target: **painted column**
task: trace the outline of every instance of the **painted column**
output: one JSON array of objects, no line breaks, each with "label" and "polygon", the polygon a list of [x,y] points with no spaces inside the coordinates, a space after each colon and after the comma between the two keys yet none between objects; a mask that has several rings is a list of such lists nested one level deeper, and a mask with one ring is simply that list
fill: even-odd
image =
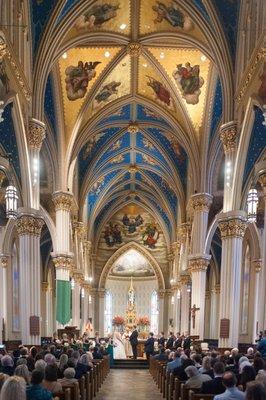
[{"label": "painted column", "polygon": [[217,339],[218,337],[218,329],[219,327],[217,323],[218,318],[219,314],[219,310],[220,290],[220,286],[218,283],[211,291],[211,300],[210,317],[209,315],[210,321],[210,339]]},{"label": "painted column", "polygon": [[41,311],[41,303],[40,299],[41,287],[40,243],[40,236],[42,227],[44,223],[42,219],[34,212],[27,214],[20,211],[19,216],[16,222],[17,230],[19,237],[19,256],[20,286],[20,315],[22,316],[21,321],[21,336],[22,344],[27,345],[40,345],[41,331],[40,333]]},{"label": "painted column", "polygon": [[175,332],[180,332],[181,327],[180,323],[181,313],[181,298],[179,286],[177,285],[174,289],[174,294],[173,292],[174,300],[174,311],[173,315],[174,321],[174,328]]},{"label": "painted column", "polygon": [[191,308],[190,313],[191,317],[190,326],[190,334],[193,336],[198,336],[200,340],[204,340],[204,328],[205,306],[206,278],[206,274],[207,268],[209,264],[211,256],[205,254],[205,257],[200,256],[196,257],[192,256],[189,259],[189,269],[191,276],[192,287],[191,298]]},{"label": "painted column", "polygon": [[262,264],[262,269],[260,274],[259,291],[261,297],[260,299],[258,320],[259,322],[258,327],[259,331],[265,329],[266,325],[266,303],[265,305],[266,299],[266,171],[262,171],[260,175],[258,180],[263,190],[264,198],[264,226],[261,239]]},{"label": "painted column", "polygon": [[231,121],[222,125],[220,129],[220,139],[222,142],[224,148],[225,158],[225,163],[224,186],[223,211],[228,213],[232,208],[232,200],[233,202],[232,195],[233,193],[232,188],[232,184],[234,173],[235,164],[237,149],[237,138],[238,140],[237,124],[235,121]]},{"label": "painted column", "polygon": [[261,273],[262,269],[262,260],[260,259],[254,259],[256,260],[252,260],[251,265],[254,270],[255,274],[254,278],[254,282],[253,303],[253,324],[252,339],[252,343],[255,344],[258,336],[259,330],[258,328],[259,324],[259,312],[261,305],[262,307],[260,296],[261,295],[259,291]]},{"label": "painted column", "polygon": [[27,140],[29,148],[30,167],[33,198],[32,197],[33,202],[32,205],[34,209],[39,209],[40,189],[40,170],[39,155],[43,140],[44,141],[46,128],[44,123],[36,119],[32,118],[29,122],[29,125],[27,133]]},{"label": "painted column", "polygon": [[70,213],[73,202],[73,195],[67,192],[58,191],[53,193],[53,201],[55,206],[56,216],[56,242],[53,255],[53,259],[56,270],[56,320],[60,328],[68,324],[71,318],[71,311],[70,307],[71,303],[70,272],[73,268],[73,253],[70,252]]},{"label": "painted column", "polygon": [[190,276],[185,274],[184,274],[180,276],[180,280],[181,310],[181,327],[180,325],[181,334],[184,334],[189,333],[190,317],[190,305],[191,285]]},{"label": "painted column", "polygon": [[239,334],[240,293],[241,279],[242,247],[243,238],[245,233],[246,225],[246,213],[243,211],[234,211],[226,213],[221,213],[219,217],[219,228],[221,232],[222,244],[221,275],[220,316],[220,321],[219,344],[219,348],[230,348],[238,346]]},{"label": "painted column", "polygon": [[10,257],[7,255],[1,254],[0,259],[0,342],[1,344],[5,338],[6,341],[6,339],[3,335],[4,328],[4,324],[6,324],[7,318],[7,301],[6,294],[7,296],[6,283],[6,270],[10,265]]}]

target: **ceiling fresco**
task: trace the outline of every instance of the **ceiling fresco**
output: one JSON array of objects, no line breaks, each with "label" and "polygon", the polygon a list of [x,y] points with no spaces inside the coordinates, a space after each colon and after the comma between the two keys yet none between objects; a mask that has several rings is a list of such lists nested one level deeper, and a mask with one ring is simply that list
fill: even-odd
[{"label": "ceiling fresco", "polygon": [[130,249],[118,258],[118,259],[113,265],[109,273],[111,276],[138,277],[150,276],[154,276],[154,272],[152,267],[146,258],[140,253],[134,249]]}]

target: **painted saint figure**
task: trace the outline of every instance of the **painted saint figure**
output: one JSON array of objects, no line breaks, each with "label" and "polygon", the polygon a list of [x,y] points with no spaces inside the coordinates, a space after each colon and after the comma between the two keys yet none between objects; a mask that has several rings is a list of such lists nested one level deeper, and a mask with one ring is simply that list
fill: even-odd
[{"label": "painted saint figure", "polygon": [[95,100],[98,102],[96,103],[105,102],[114,94],[116,94],[118,93],[118,89],[117,89],[121,84],[121,82],[117,82],[113,81],[108,84],[104,85],[100,90],[98,94],[95,96]]},{"label": "painted saint figure", "polygon": [[95,5],[77,19],[75,26],[78,30],[86,29],[90,29],[94,27],[101,27],[104,23],[117,16],[117,11],[119,8],[119,4],[117,4],[113,5],[109,3],[104,3],[106,4],[99,5]]},{"label": "painted saint figure", "polygon": [[149,80],[147,83],[147,85],[151,87],[153,90],[157,98],[161,101],[169,106],[170,104],[170,93],[164,86],[161,82],[149,76],[147,76]]},{"label": "painted saint figure", "polygon": [[199,96],[201,92],[200,89],[204,83],[203,77],[200,77],[200,69],[199,65],[190,66],[192,65],[188,62],[186,62],[184,67],[182,64],[178,64],[176,68],[173,72],[173,76],[183,96],[188,104],[197,104],[199,101]]},{"label": "painted saint figure", "polygon": [[158,3],[151,8],[157,13],[157,18],[153,21],[156,23],[160,23],[164,20],[165,20],[171,25],[174,27],[178,27],[187,31],[191,30],[193,27],[193,23],[189,17],[184,15],[178,8],[176,4],[172,3],[171,6],[167,6],[163,3],[158,1],[156,2]]},{"label": "painted saint figure", "polygon": [[89,81],[93,79],[96,75],[95,69],[100,62],[96,61],[97,62],[87,62],[83,63],[83,61],[79,61],[77,66],[71,66],[67,67],[65,71],[66,76],[65,80],[66,84],[67,98],[72,101],[79,98],[83,98],[87,92],[88,85]]}]

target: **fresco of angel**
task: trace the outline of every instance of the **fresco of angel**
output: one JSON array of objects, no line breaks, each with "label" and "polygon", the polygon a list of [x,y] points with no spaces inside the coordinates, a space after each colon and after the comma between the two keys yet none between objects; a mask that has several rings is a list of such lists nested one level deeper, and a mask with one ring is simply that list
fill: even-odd
[{"label": "fresco of angel", "polygon": [[117,16],[117,11],[119,8],[119,4],[113,5],[109,3],[104,3],[106,4],[99,5],[95,5],[82,15],[76,20],[75,26],[77,30],[82,30],[91,29],[95,27],[101,27],[104,23]]},{"label": "fresco of angel", "polygon": [[98,103],[102,102],[106,102],[111,96],[118,93],[118,89],[117,89],[121,84],[121,82],[117,82],[113,81],[105,85],[100,89],[98,93],[95,97],[95,99],[97,102]]},{"label": "fresco of angel", "polygon": [[181,92],[183,98],[186,100],[187,104],[191,104],[196,105],[199,101],[199,96],[201,92],[200,89],[203,85],[204,81],[202,77],[200,77],[200,69],[199,65],[191,66],[190,62],[186,62],[184,67],[183,64],[178,64],[176,68],[173,72],[173,76]]},{"label": "fresco of angel", "polygon": [[157,98],[158,99],[169,106],[170,104],[170,93],[161,82],[147,75],[148,79],[147,85],[151,87],[153,90]]},{"label": "fresco of angel", "polygon": [[165,20],[174,27],[178,27],[183,29],[187,31],[191,30],[194,26],[192,21],[189,17],[184,15],[178,8],[177,4],[173,3],[172,2],[171,6],[167,6],[163,3],[157,0],[157,4],[152,7],[152,8],[157,14],[157,18],[153,21],[156,23],[160,23],[164,20]]},{"label": "fresco of angel", "polygon": [[77,66],[68,66],[65,71],[66,77],[65,79],[67,96],[69,100],[73,101],[79,98],[83,98],[87,92],[88,85],[89,81],[93,79],[96,75],[95,69],[100,62],[99,61],[93,62],[87,62],[83,63],[83,61],[79,61]]}]

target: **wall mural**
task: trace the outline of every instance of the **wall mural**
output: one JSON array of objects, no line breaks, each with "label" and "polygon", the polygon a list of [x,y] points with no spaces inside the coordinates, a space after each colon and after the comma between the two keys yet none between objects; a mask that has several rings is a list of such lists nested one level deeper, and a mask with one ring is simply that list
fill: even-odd
[{"label": "wall mural", "polygon": [[164,20],[166,20],[171,26],[180,28],[185,30],[186,31],[192,30],[194,26],[193,23],[189,17],[184,15],[178,8],[177,4],[173,3],[169,6],[166,6],[164,3],[157,1],[157,4],[152,7],[153,11],[157,12],[157,18],[153,21],[156,23],[160,23]]},{"label": "wall mural", "polygon": [[171,101],[170,94],[170,93],[166,87],[159,81],[150,76],[146,75],[148,79],[147,84],[149,86],[152,88],[156,96],[156,98],[165,104],[170,105],[170,99]]},{"label": "wall mural", "polygon": [[110,275],[119,276],[131,277],[131,276],[135,277],[148,276],[154,276],[154,271],[147,259],[135,249],[130,249],[119,257],[118,259],[114,264],[110,272]]},{"label": "wall mural", "polygon": [[107,248],[117,248],[130,241],[134,241],[145,246],[151,250],[160,250],[165,247],[164,237],[160,227],[156,222],[153,217],[142,208],[133,204],[124,207],[112,217],[101,233],[100,243],[100,247]]},{"label": "wall mural", "polygon": [[100,27],[106,22],[116,17],[117,15],[117,11],[119,8],[119,4],[115,4],[113,5],[109,3],[104,3],[106,4],[99,5],[95,5],[77,19],[75,26],[78,31],[83,30],[87,30],[91,29],[95,27]]},{"label": "wall mural", "polygon": [[91,81],[96,75],[95,67],[102,62],[97,61],[93,62],[87,62],[83,63],[83,61],[79,61],[77,66],[68,66],[65,71],[66,77],[65,79],[67,96],[69,100],[73,101],[77,99],[82,98],[86,95],[89,81]]},{"label": "wall mural", "polygon": [[118,88],[121,84],[121,82],[119,82],[113,81],[103,86],[95,97],[95,99],[98,104],[101,102],[105,102],[113,95],[119,94],[118,93],[118,91],[117,86]]},{"label": "wall mural", "polygon": [[173,76],[181,92],[183,98],[186,100],[187,104],[197,104],[199,101],[199,96],[201,92],[200,89],[204,83],[203,78],[199,76],[200,72],[200,68],[198,64],[193,66],[188,62],[186,62],[184,67],[183,64],[178,64],[176,69],[173,72]]}]

